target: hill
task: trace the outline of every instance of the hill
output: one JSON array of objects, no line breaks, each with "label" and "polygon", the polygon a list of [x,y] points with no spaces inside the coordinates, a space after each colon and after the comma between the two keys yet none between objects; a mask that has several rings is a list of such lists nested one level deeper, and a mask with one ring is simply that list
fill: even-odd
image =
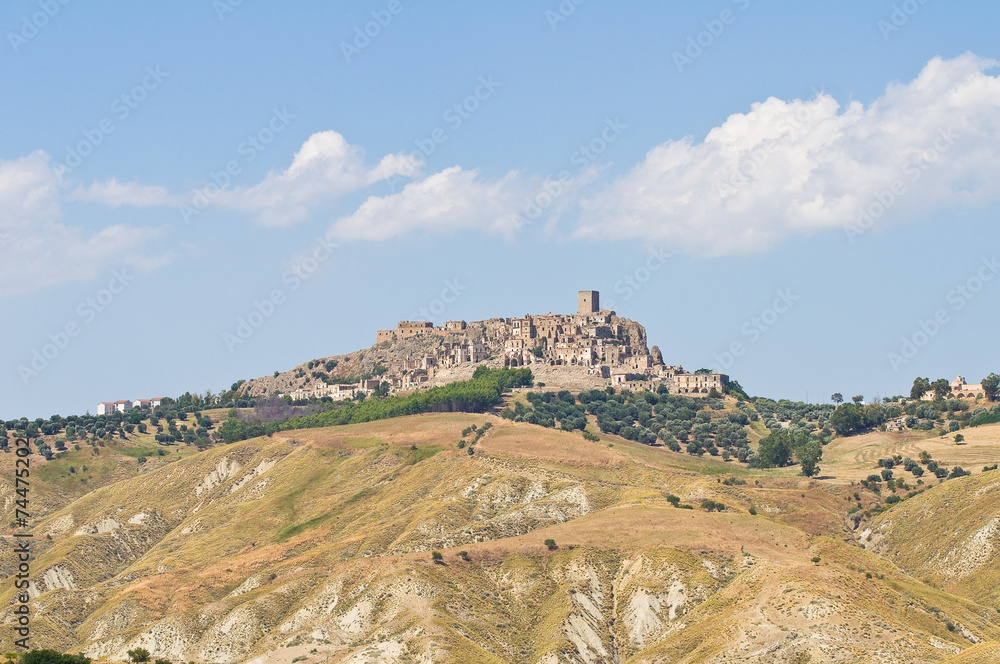
[{"label": "hill", "polygon": [[[859,493],[867,508],[880,507],[859,530],[867,549],[859,545],[849,513],[859,486],[824,469],[824,479],[797,478],[789,468],[753,469],[715,457],[683,454],[604,433],[589,441],[579,434],[486,415],[448,413],[418,415],[337,427],[293,430],[182,455],[167,463],[114,476],[97,489],[72,497],[34,526],[38,557],[33,563],[34,642],[113,661],[137,645],[173,661],[226,662],[590,662],[985,662],[1000,640],[1000,600],[993,594],[992,557],[961,579],[934,578],[926,570],[976,537],[992,543],[995,533],[981,535],[983,520],[996,512],[990,491],[1000,476],[989,473],[949,480],[891,506],[867,488]],[[983,495],[963,502],[958,531],[943,540],[941,526],[904,529],[891,524],[919,523],[920,514],[952,512],[957,496]],[[8,579],[2,600],[13,600]]]}]

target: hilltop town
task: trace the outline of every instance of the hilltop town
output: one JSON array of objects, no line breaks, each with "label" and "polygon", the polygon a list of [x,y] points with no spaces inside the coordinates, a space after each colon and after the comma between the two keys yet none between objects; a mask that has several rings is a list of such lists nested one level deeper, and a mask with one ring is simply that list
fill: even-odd
[{"label": "hilltop town", "polygon": [[311,361],[286,372],[249,381],[241,387],[250,396],[289,395],[292,400],[327,397],[333,400],[343,400],[361,395],[388,394],[435,386],[469,374],[476,365],[484,364],[490,367],[531,367],[536,375],[572,379],[589,387],[613,386],[631,389],[665,390],[671,394],[704,397],[713,392],[724,393],[729,383],[729,375],[702,371],[690,373],[680,366],[666,364],[658,347],[648,348],[645,328],[637,322],[618,316],[615,311],[601,308],[599,291],[578,291],[576,314],[528,314],[513,318],[492,318],[482,321],[449,321],[438,326],[426,321],[400,321],[394,329],[377,330],[375,344],[365,351]]}]

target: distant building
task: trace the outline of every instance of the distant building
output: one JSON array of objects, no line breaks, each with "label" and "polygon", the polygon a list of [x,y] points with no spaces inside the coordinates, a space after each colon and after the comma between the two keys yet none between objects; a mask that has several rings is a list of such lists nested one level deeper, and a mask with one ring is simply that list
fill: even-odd
[{"label": "distant building", "polygon": [[[946,398],[970,399],[974,399],[981,395],[985,397],[985,391],[982,384],[968,384],[963,376],[958,375],[956,379],[949,384],[950,390]],[[936,399],[935,391],[931,390],[926,392],[921,399],[928,402]]]},{"label": "distant building", "polygon": [[905,422],[905,416],[888,421],[885,426],[887,432],[900,432],[906,429]]},{"label": "distant building", "polygon": [[599,291],[578,291],[578,315],[586,316],[600,312],[599,295]]},{"label": "distant building", "polygon": [[116,412],[127,412],[135,408],[148,408],[152,409],[160,406],[162,402],[165,398],[156,398],[152,399],[122,400],[114,402],[102,402],[98,404],[96,411],[96,415],[107,415]]}]

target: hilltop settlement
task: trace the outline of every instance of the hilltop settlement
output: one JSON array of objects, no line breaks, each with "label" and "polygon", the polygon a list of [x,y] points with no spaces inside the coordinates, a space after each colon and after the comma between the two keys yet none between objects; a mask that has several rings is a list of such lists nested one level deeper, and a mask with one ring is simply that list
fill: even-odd
[{"label": "hilltop settlement", "polygon": [[645,328],[637,322],[618,316],[615,311],[601,308],[599,291],[579,291],[576,314],[552,313],[475,321],[449,321],[437,326],[427,321],[400,321],[394,329],[377,330],[375,344],[365,351],[311,361],[286,372],[248,381],[242,391],[252,396],[287,395],[293,400],[329,398],[336,401],[375,394],[388,394],[429,388],[470,374],[476,364],[491,367],[530,367],[535,374],[574,377],[589,387],[615,386],[635,390],[664,388],[670,394],[704,397],[725,391],[730,378],[725,374],[704,371],[688,372],[681,366],[665,364],[658,346],[648,347]]}]

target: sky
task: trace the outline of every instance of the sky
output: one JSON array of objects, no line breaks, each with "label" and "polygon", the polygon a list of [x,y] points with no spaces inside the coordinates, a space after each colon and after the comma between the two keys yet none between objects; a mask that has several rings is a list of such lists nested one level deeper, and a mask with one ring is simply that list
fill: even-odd
[{"label": "sky", "polygon": [[197,0],[86,3],[70,0],[9,0],[0,9],[0,419],[93,413],[98,402],[203,392],[373,344],[376,331],[404,319],[449,320],[575,311],[577,290],[599,290],[603,306],[642,323],[668,364],[725,371],[753,395],[823,402],[834,392],[871,397],[907,394],[915,376],[979,379],[1000,368],[996,335],[999,321],[1000,77],[997,2],[716,0],[703,2],[483,1],[474,3]]}]

